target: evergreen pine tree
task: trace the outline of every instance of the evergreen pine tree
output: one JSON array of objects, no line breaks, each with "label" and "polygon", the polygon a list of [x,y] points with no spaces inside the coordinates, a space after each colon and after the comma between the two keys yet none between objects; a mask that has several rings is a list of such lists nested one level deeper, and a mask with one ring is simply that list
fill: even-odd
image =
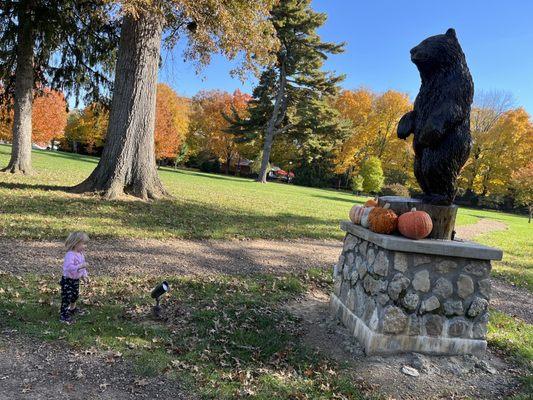
[{"label": "evergreen pine tree", "polygon": [[87,97],[98,98],[101,91],[109,82],[102,66],[111,61],[117,40],[116,27],[112,22],[109,2],[105,0],[20,0],[2,2],[0,13],[0,83],[3,89],[2,98],[4,104],[13,107],[14,114],[13,129],[13,141],[11,159],[4,171],[27,173],[31,172],[31,146],[32,124],[31,119],[34,94],[44,87],[71,92],[79,98],[80,90],[84,91]]},{"label": "evergreen pine tree", "polygon": [[294,140],[298,141],[302,154],[306,159],[303,164],[313,162],[315,151],[325,152],[325,147],[331,147],[332,139],[343,136],[346,131],[330,103],[329,98],[337,93],[338,84],[344,77],[322,71],[322,67],[329,54],[336,54],[343,51],[343,44],[338,44],[323,42],[316,31],[326,20],[326,15],[312,11],[309,0],[281,0],[271,13],[271,18],[281,45],[276,55],[276,62],[262,73],[258,85],[253,92],[253,98],[250,102],[249,117],[241,119],[235,113],[229,117],[232,123],[229,132],[234,135],[236,140],[253,140],[262,137],[263,143],[261,166],[258,181],[265,183],[273,142],[276,136],[283,134],[294,136]]}]

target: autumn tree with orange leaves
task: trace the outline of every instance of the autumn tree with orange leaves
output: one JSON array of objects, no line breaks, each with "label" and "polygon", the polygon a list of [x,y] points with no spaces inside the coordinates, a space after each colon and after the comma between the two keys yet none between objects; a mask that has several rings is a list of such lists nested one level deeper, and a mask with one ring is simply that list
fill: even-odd
[{"label": "autumn tree with orange leaves", "polygon": [[165,84],[160,83],[157,85],[156,104],[155,141],[155,151],[157,160],[168,159],[175,159],[187,135],[189,124],[190,104],[190,100],[178,96],[174,90]]},{"label": "autumn tree with orange leaves", "polygon": [[229,173],[230,166],[232,161],[239,157],[239,144],[235,142],[233,135],[227,133],[231,123],[224,117],[236,111],[243,118],[246,116],[248,101],[252,97],[237,90],[232,94],[222,91],[215,90],[213,91],[204,91],[197,94],[193,99],[193,109],[191,117],[191,140],[197,148],[207,150],[220,159],[225,165],[225,172]]},{"label": "autumn tree with orange leaves", "polygon": [[[58,140],[63,137],[67,123],[67,104],[63,93],[54,90],[46,89],[39,96],[34,99],[32,113],[32,142],[44,146],[48,145],[52,140]],[[12,140],[12,131],[13,111],[3,107],[0,110],[1,117],[0,128],[0,139],[10,141]]]},{"label": "autumn tree with orange leaves", "polygon": [[33,102],[32,123],[32,141],[40,145],[45,146],[54,140],[59,140],[64,134],[65,128],[67,124],[67,105],[63,93],[53,90],[46,89],[42,96],[37,97]]},{"label": "autumn tree with orange leaves", "polygon": [[[190,100],[179,96],[168,85],[160,83],[157,88],[156,102],[155,141],[155,154],[157,160],[175,159],[187,135],[189,123],[190,105]],[[69,148],[77,148],[78,144],[83,146],[87,153],[94,154],[104,145],[109,121],[109,110],[100,103],[93,103],[81,111],[74,112],[70,117],[66,130],[66,141]]]}]

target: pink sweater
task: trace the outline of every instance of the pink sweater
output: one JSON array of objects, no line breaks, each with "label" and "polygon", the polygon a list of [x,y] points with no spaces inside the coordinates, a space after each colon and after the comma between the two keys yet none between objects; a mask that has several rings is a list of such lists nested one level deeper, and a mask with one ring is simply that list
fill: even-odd
[{"label": "pink sweater", "polygon": [[82,277],[87,277],[87,270],[83,269],[78,272],[77,270],[81,264],[85,263],[85,258],[83,253],[79,253],[74,251],[68,251],[64,257],[63,272],[63,276],[67,278],[75,279],[79,279]]}]

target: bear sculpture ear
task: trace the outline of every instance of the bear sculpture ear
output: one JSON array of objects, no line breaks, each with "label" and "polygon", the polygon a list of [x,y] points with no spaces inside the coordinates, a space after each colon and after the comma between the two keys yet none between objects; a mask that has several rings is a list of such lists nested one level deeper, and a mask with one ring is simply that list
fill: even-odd
[{"label": "bear sculpture ear", "polygon": [[449,28],[446,32],[446,35],[451,37],[456,38],[456,33],[454,29],[453,28]]}]

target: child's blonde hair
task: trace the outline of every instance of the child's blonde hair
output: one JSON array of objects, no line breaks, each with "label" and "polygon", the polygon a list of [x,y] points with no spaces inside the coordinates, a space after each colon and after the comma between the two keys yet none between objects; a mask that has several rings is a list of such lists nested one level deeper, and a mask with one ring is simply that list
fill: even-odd
[{"label": "child's blonde hair", "polygon": [[65,246],[67,250],[68,251],[72,251],[79,243],[83,242],[87,242],[89,241],[89,237],[86,233],[82,232],[74,232],[70,233],[65,242]]}]

